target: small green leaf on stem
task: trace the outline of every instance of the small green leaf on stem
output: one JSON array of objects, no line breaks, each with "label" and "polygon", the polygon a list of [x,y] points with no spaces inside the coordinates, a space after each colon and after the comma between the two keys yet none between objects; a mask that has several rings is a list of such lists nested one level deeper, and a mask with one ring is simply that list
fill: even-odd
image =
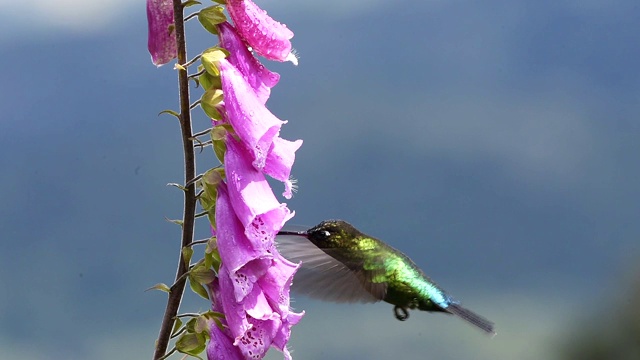
[{"label": "small green leaf on stem", "polygon": [[183,226],[184,222],[182,219],[170,219],[165,217],[165,220],[172,223],[177,224],[175,225]]},{"label": "small green leaf on stem", "polygon": [[203,72],[198,78],[199,82],[202,86],[202,88],[206,91],[212,89],[220,89],[221,87],[221,81],[219,77],[214,76],[207,72]]},{"label": "small green leaf on stem", "polygon": [[218,273],[221,262],[219,254],[218,249],[214,249],[210,252],[205,252],[204,258],[205,262],[205,266],[209,267],[207,268],[212,268],[216,273],[217,271]]},{"label": "small green leaf on stem", "polygon": [[215,35],[219,35],[216,25],[226,21],[226,17],[221,6],[212,6],[200,10],[198,15],[198,19],[204,28],[211,33]]},{"label": "small green leaf on stem", "polygon": [[192,291],[207,300],[209,300],[209,296],[206,290],[203,285],[202,285],[198,282],[196,280],[192,279],[192,276],[189,276],[189,283]]},{"label": "small green leaf on stem", "polygon": [[179,184],[175,183],[168,183],[167,186],[173,186],[178,188],[182,190],[183,191],[187,191],[187,188]]},{"label": "small green leaf on stem", "polygon": [[184,8],[196,5],[201,5],[201,2],[194,0],[188,0],[182,4]]},{"label": "small green leaf on stem", "polygon": [[190,355],[202,359],[197,355],[205,350],[206,344],[206,338],[204,335],[195,333],[185,333],[178,338],[175,345],[178,351],[182,353]]},{"label": "small green leaf on stem", "polygon": [[176,318],[174,324],[171,334],[172,336],[178,333],[182,327],[183,323],[181,319],[180,318]]},{"label": "small green leaf on stem", "polygon": [[159,113],[158,116],[162,114],[167,114],[172,115],[179,119],[180,117],[180,116],[176,111],[170,110],[166,109],[168,110],[164,110]]},{"label": "small green leaf on stem", "polygon": [[183,247],[182,250],[182,255],[184,263],[188,266],[190,263],[194,250],[190,247]]},{"label": "small green leaf on stem", "polygon": [[216,277],[215,272],[209,268],[205,268],[205,266],[201,266],[193,269],[190,274],[190,280],[193,280],[203,285],[211,283]]},{"label": "small green leaf on stem", "polygon": [[202,315],[200,315],[200,316],[196,318],[196,323],[194,327],[194,332],[199,334],[200,333],[208,333],[209,329],[209,321],[206,316]]},{"label": "small green leaf on stem", "polygon": [[217,62],[227,57],[229,52],[221,48],[213,47],[206,50],[202,53],[201,60],[202,64],[207,72],[215,76],[219,76],[220,74],[219,70],[217,66]]},{"label": "small green leaf on stem", "polygon": [[155,285],[145,290],[145,291],[156,290],[162,291],[168,293],[170,293],[170,287],[163,283],[159,283]]},{"label": "small green leaf on stem", "polygon": [[200,100],[201,101],[200,105],[203,110],[207,116],[213,119],[221,121],[222,117],[217,108],[217,107],[223,100],[223,95],[222,90],[212,88],[206,91],[205,91]]},{"label": "small green leaf on stem", "polygon": [[225,155],[227,149],[225,140],[227,133],[233,133],[233,129],[229,124],[225,124],[214,127],[211,132],[211,137],[213,144],[213,149],[216,156],[220,163],[224,163],[224,159]]}]

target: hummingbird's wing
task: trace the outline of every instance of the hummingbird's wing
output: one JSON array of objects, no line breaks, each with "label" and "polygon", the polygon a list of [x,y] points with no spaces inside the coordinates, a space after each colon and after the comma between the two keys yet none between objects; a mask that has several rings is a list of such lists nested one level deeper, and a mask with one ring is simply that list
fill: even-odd
[{"label": "hummingbird's wing", "polygon": [[371,280],[377,275],[375,271],[367,271],[359,264],[346,264],[336,259],[331,253],[333,249],[320,249],[305,237],[293,235],[277,235],[276,240],[277,249],[284,257],[295,263],[301,262],[301,266],[294,277],[292,287],[293,291],[320,300],[343,303],[369,303],[381,301],[386,293],[386,283],[377,283]]}]

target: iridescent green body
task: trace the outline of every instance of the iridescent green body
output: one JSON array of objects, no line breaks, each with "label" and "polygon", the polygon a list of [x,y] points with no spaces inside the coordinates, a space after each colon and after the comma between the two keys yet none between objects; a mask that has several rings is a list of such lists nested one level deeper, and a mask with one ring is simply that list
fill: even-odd
[{"label": "iridescent green body", "polygon": [[[292,288],[307,295],[328,301],[345,302],[369,302],[384,301],[394,305],[395,316],[400,320],[406,320],[408,316],[408,309],[417,309],[425,311],[450,313],[458,316],[489,333],[494,334],[493,324],[489,321],[461,306],[425,275],[409,257],[380,240],[361,232],[351,225],[341,220],[329,220],[302,232],[281,232],[280,235],[295,235],[292,239],[287,240],[281,236],[278,248],[286,257],[295,262],[300,261],[302,266],[294,278]],[[307,238],[309,242],[299,240],[300,235]],[[305,246],[310,242],[312,246]]]},{"label": "iridescent green body", "polygon": [[[321,249],[334,249],[329,251],[330,255],[371,282],[386,287],[384,301],[399,307],[429,311],[445,311],[441,308],[447,305],[448,296],[430,279],[423,273],[411,259],[396,249],[388,245],[380,240],[362,233],[349,224],[342,222],[335,221],[331,222],[324,222],[321,227],[323,231],[328,231],[332,235],[326,238],[319,234],[308,238]],[[313,227],[309,232],[314,235]]]}]

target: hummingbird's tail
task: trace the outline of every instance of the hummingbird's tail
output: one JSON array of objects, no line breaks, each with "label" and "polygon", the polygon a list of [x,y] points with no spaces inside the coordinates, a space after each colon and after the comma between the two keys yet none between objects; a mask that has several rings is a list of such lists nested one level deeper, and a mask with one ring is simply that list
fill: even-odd
[{"label": "hummingbird's tail", "polygon": [[457,316],[480,329],[492,336],[496,335],[494,328],[494,323],[475,313],[470,310],[465,308],[460,305],[455,303],[450,303],[444,310],[449,313]]}]

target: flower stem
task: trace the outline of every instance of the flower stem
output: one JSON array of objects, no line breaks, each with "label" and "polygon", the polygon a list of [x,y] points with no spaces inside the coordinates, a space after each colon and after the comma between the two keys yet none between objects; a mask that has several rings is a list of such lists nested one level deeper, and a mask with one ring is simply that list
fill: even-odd
[{"label": "flower stem", "polygon": [[[195,159],[191,120],[188,75],[186,70],[178,69],[180,112],[180,126],[183,145],[184,165],[186,190],[184,194],[184,204],[181,240],[176,277],[176,281],[169,294],[167,303],[157,341],[153,359],[158,360],[165,356],[176,315],[180,306],[186,283],[185,273],[189,270],[183,259],[181,250],[192,242],[194,234],[196,199],[196,192],[195,183],[187,183],[196,176]],[[177,43],[177,64],[185,64],[187,59],[183,7],[181,0],[173,0],[176,39]]]}]

